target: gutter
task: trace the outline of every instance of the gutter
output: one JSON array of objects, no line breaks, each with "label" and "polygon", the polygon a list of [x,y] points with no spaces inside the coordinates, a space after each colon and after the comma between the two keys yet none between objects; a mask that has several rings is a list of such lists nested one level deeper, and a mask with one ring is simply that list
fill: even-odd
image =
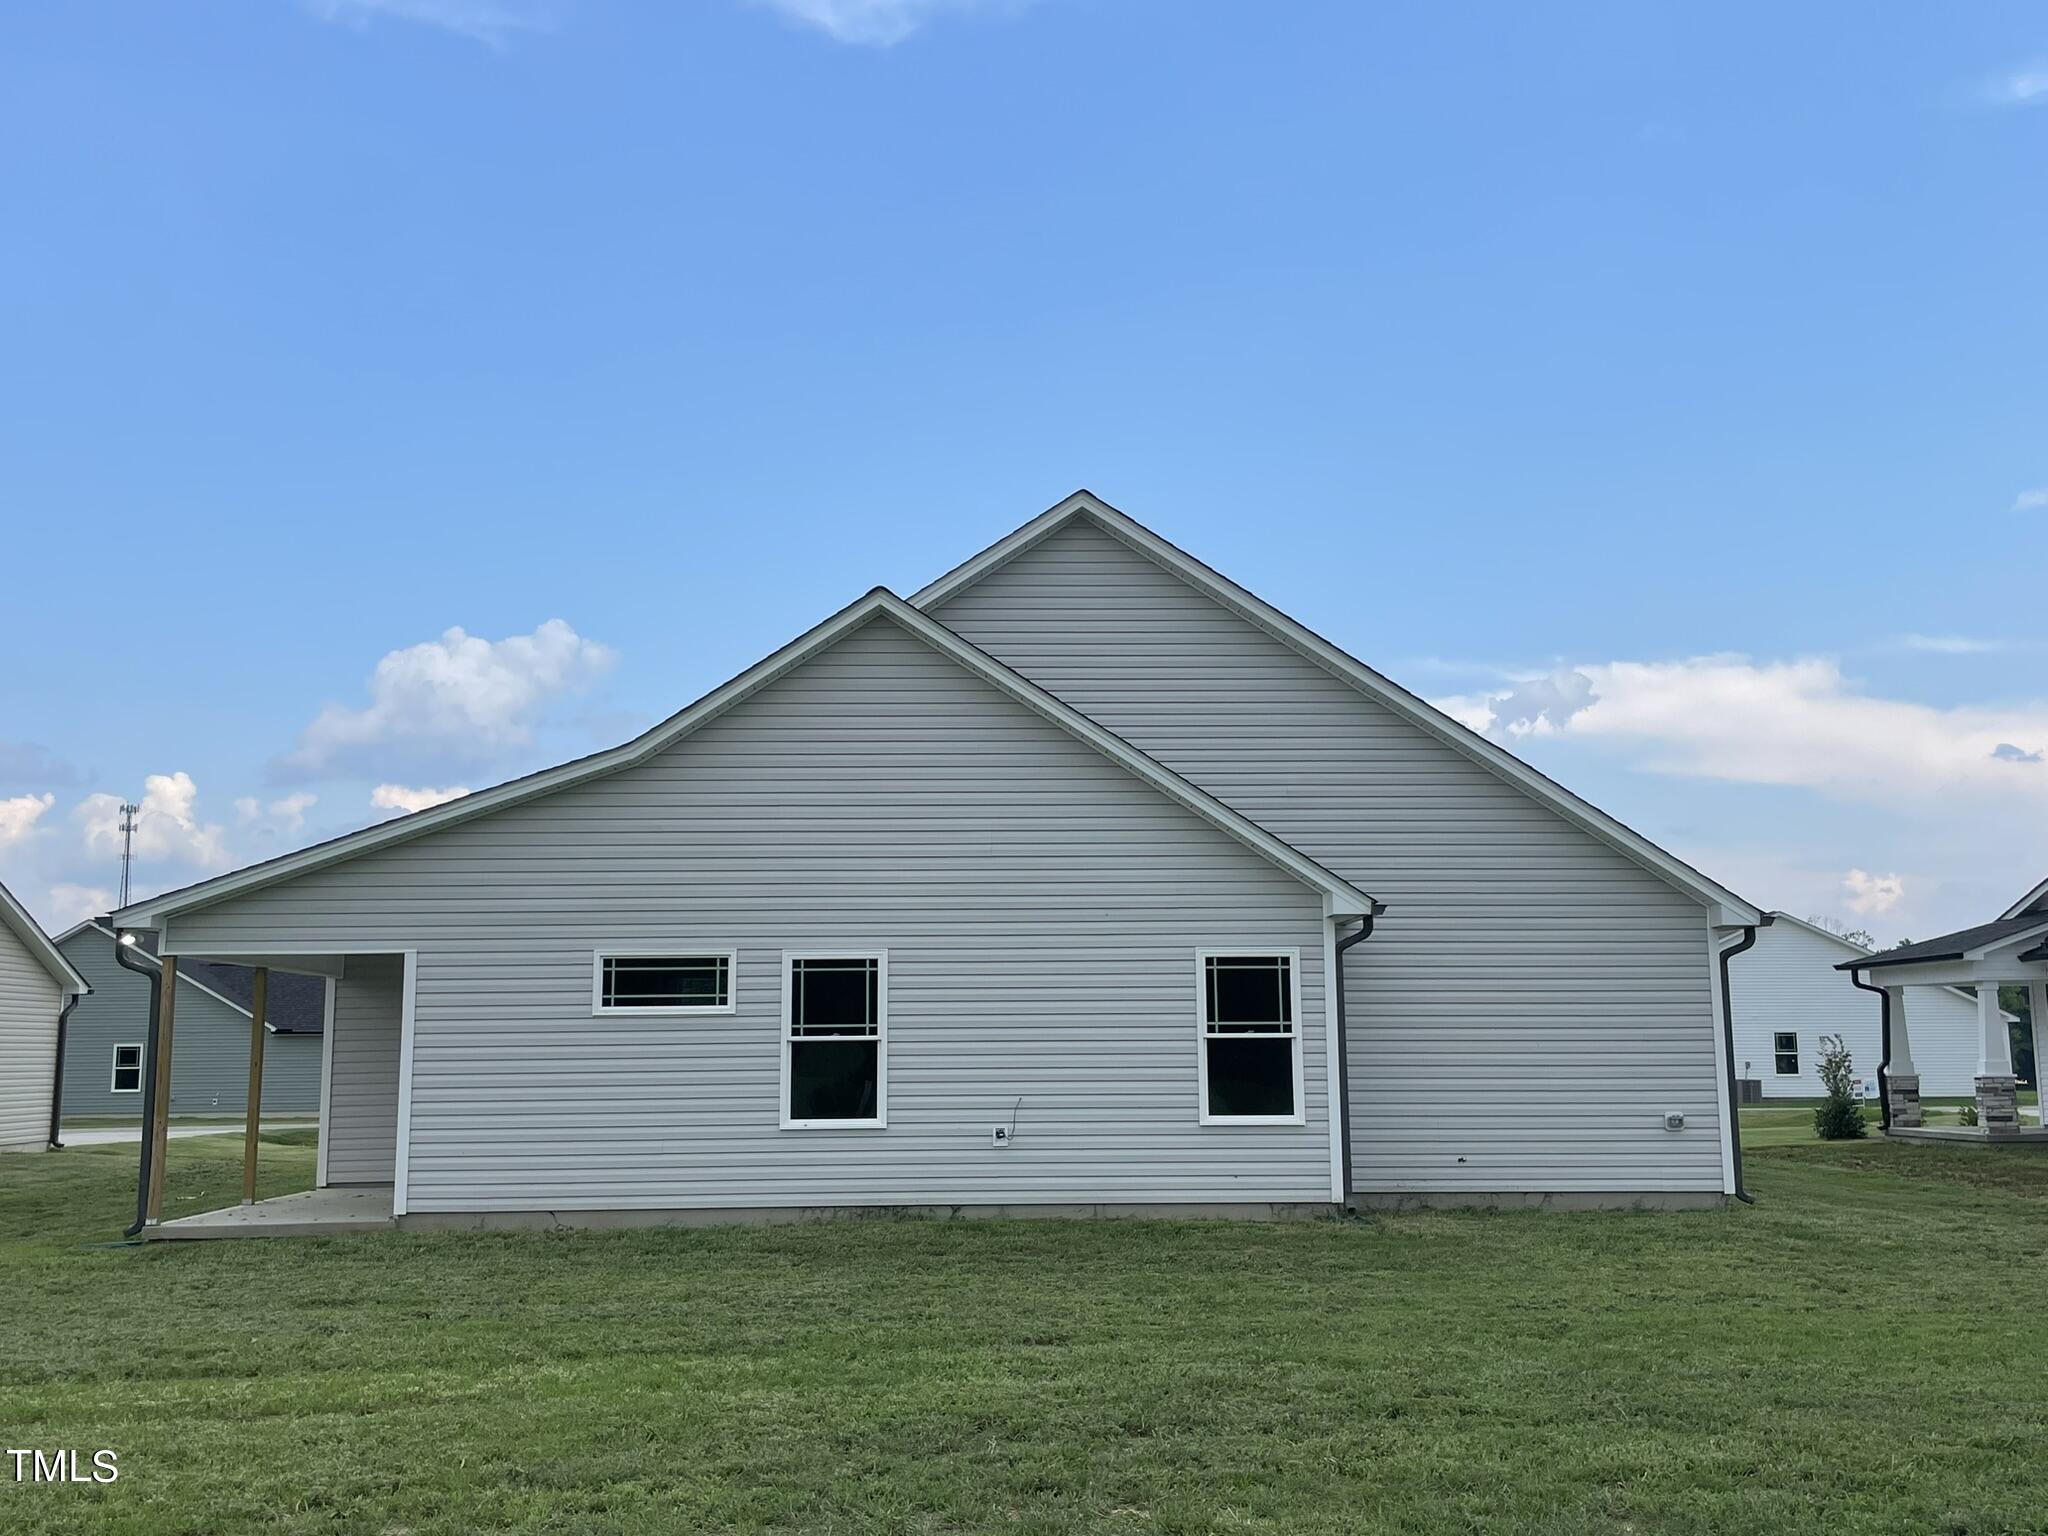
[{"label": "gutter", "polygon": [[69,1016],[83,999],[84,994],[74,994],[58,1015],[53,1077],[52,1101],[48,1132],[48,1146],[53,1150],[62,1150],[60,1134],[67,1027]]},{"label": "gutter", "polygon": [[1880,1121],[1881,1131],[1890,1130],[1889,1074],[1892,1052],[1892,1020],[1888,988],[1864,981],[1862,972],[1853,969],[1848,972],[1854,985],[1859,989],[1877,994],[1880,1005],[1880,1061],[1877,1071],[1879,1090]]},{"label": "gutter", "polygon": [[1340,1129],[1342,1151],[1342,1184],[1345,1209],[1351,1209],[1354,1195],[1350,1085],[1349,1074],[1344,961],[1346,951],[1372,935],[1376,918],[1386,910],[1385,903],[1374,901],[1371,913],[1362,918],[1357,931],[1339,940],[1335,947],[1336,1022],[1337,1031],[1333,1049],[1337,1052]]},{"label": "gutter", "polygon": [[114,946],[117,963],[147,978],[150,986],[149,1014],[144,1059],[143,1125],[134,1222],[122,1233],[125,1238],[135,1238],[146,1225],[148,1191],[152,1172],[154,1141],[152,1130],[155,1120],[156,1076],[155,1067],[159,1037],[161,1010],[161,968],[154,969],[131,960],[130,952],[136,946],[123,941],[122,933],[116,932]]},{"label": "gutter", "polygon": [[[1737,1085],[1734,1036],[1732,1020],[1732,996],[1728,967],[1731,958],[1750,949],[1756,943],[1759,924],[1745,927],[1740,941],[1719,951],[1722,1016],[1726,1078],[1727,1111],[1734,1165],[1734,1195],[1741,1203],[1753,1205],[1757,1202],[1744,1186],[1742,1154],[1739,1124],[1739,1091]],[[1770,921],[1769,914],[1764,914],[1764,924]]]}]

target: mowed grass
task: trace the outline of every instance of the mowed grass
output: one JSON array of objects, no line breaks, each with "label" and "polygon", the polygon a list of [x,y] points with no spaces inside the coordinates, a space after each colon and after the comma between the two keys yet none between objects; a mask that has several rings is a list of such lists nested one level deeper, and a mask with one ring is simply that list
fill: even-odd
[{"label": "mowed grass", "polygon": [[[1815,1140],[1813,1115],[1818,1099],[1776,1100],[1741,1108],[1739,1123],[1744,1150],[1805,1144]],[[1923,1123],[1929,1127],[1962,1127],[1961,1107],[1975,1101],[1958,1098],[1923,1099]],[[2031,1127],[2038,1123],[2035,1116],[2036,1096],[2032,1088],[2021,1088],[2017,1096],[2022,1124]],[[1873,1100],[1862,1105],[1869,1137],[1879,1135],[1880,1117],[1878,1105]]]},{"label": "mowed grass", "polygon": [[[2040,1530],[2048,1406],[2039,1384],[2048,1290],[2048,1159],[2032,1151],[1863,1143],[1775,1150],[1750,1158],[1757,1208],[1678,1214],[1447,1213],[1298,1224],[864,1221],[801,1226],[594,1233],[415,1235],[106,1247],[132,1208],[132,1146],[0,1160],[0,1433],[7,1445],[119,1450],[121,1480],[103,1487],[0,1484],[0,1530],[11,1532],[1021,1532],[2010,1532]],[[170,1189],[180,1211],[238,1197],[234,1140],[174,1142]],[[310,1138],[296,1132],[264,1145],[266,1194],[310,1179]]]}]

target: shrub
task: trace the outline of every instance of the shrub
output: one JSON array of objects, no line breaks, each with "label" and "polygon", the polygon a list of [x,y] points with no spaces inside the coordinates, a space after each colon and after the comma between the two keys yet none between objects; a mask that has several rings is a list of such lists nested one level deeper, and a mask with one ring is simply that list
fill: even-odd
[{"label": "shrub", "polygon": [[1961,1106],[1958,1112],[1959,1123],[1966,1127],[1974,1127],[1979,1125],[1979,1112],[1976,1104],[1973,1100]]},{"label": "shrub", "polygon": [[1842,1035],[1823,1036],[1819,1040],[1818,1072],[1827,1096],[1814,1112],[1815,1133],[1822,1140],[1858,1139],[1865,1136],[1866,1128],[1861,1105],[1854,1096],[1852,1080],[1853,1066],[1851,1054]]}]

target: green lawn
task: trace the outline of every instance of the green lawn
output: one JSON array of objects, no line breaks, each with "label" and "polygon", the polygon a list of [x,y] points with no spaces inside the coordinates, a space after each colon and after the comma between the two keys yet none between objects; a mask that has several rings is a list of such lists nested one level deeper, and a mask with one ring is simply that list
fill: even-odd
[{"label": "green lawn", "polygon": [[[2040,1530],[2048,1405],[2040,1386],[2048,1286],[2048,1159],[2034,1151],[1866,1143],[1774,1149],[1749,1159],[1757,1208],[1682,1214],[1439,1214],[1294,1224],[894,1221],[592,1234],[416,1235],[107,1248],[132,1204],[132,1146],[0,1161],[0,1431],[6,1445],[118,1449],[122,1476],[112,1487],[0,1485],[0,1530],[148,1532],[803,1531],[850,1532],[1990,1532]],[[172,1201],[182,1211],[236,1198],[235,1141],[173,1142]],[[265,1145],[267,1194],[307,1181],[311,1138],[294,1132]]]},{"label": "green lawn", "polygon": [[[1744,1152],[1767,1147],[1808,1144],[1814,1141],[1813,1111],[1818,1099],[1784,1100],[1741,1108],[1739,1123]],[[1931,1127],[1959,1127],[1962,1123],[1959,1112],[1962,1106],[1975,1101],[1959,1098],[1936,1098],[1922,1100],[1923,1123]],[[2031,1088],[2022,1088],[2017,1095],[2022,1123],[2030,1126],[2036,1123],[2032,1113],[2037,1097]],[[1863,1109],[1870,1136],[1878,1135],[1879,1115],[1876,1103],[1865,1103]]]}]

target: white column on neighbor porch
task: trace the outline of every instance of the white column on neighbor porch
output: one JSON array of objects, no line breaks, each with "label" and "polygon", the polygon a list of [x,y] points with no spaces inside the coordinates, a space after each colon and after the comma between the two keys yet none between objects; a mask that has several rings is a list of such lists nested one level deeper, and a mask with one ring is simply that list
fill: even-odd
[{"label": "white column on neighbor porch", "polygon": [[1998,1003],[1999,989],[1995,981],[1977,982],[1977,999],[1979,1019],[1980,1046],[1977,1077],[2009,1078],[2013,1073],[2008,1030]]},{"label": "white column on neighbor porch", "polygon": [[2044,1128],[2048,1128],[2048,1091],[2044,1091],[2042,1080],[2044,1067],[2048,1067],[2048,981],[2036,981],[2029,984],[2028,996],[2035,1069],[2034,1073],[2037,1102],[2037,1116]]},{"label": "white column on neighbor porch", "polygon": [[1885,988],[1890,1024],[1890,1047],[1887,1074],[1894,1077],[1918,1075],[1911,1050],[1908,1028],[1906,1002],[1906,988],[1899,986]]}]

